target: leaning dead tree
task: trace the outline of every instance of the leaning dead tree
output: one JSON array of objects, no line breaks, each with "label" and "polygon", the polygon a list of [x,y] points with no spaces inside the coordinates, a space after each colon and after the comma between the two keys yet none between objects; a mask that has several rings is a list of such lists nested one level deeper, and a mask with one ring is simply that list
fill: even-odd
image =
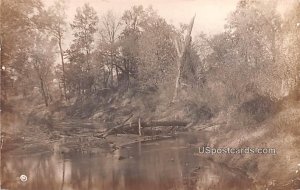
[{"label": "leaning dead tree", "polygon": [[173,96],[172,101],[172,103],[176,101],[178,95],[178,91],[180,87],[180,78],[181,76],[184,59],[186,53],[190,47],[191,41],[191,34],[193,27],[196,14],[192,19],[188,27],[187,32],[187,33],[183,42],[175,38],[174,43],[176,48],[177,54],[177,74],[175,82],[175,87]]}]

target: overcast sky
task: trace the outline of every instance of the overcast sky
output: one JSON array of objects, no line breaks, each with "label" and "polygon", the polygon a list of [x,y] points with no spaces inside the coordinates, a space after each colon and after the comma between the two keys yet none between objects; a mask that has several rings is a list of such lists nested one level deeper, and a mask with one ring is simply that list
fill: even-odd
[{"label": "overcast sky", "polygon": [[[225,23],[225,19],[228,14],[233,11],[235,7],[238,0],[66,0],[68,8],[67,11],[68,20],[72,22],[77,7],[81,7],[84,3],[88,3],[95,8],[98,13],[98,16],[100,16],[109,10],[112,10],[116,15],[121,16],[124,10],[130,9],[133,5],[142,5],[145,7],[152,5],[153,8],[158,11],[158,13],[170,23],[177,25],[180,23],[188,23],[194,14],[196,13],[195,28],[195,32],[203,31],[207,33],[214,33],[221,32]],[[46,6],[52,5],[55,0],[44,0]]]},{"label": "overcast sky", "polygon": [[[111,10],[118,16],[121,16],[124,10],[130,9],[133,5],[142,5],[145,7],[152,5],[153,8],[158,11],[159,14],[169,22],[177,26],[181,23],[188,23],[194,14],[196,13],[196,17],[193,34],[197,34],[201,31],[213,34],[218,33],[222,31],[225,23],[225,20],[229,13],[235,9],[238,0],[65,0],[67,4],[68,9],[66,10],[68,18],[70,22],[74,19],[75,12],[77,7],[82,7],[84,3],[89,3],[98,12],[98,16],[101,17],[106,11]],[[280,0],[279,6],[279,10],[283,12],[290,3],[295,0]],[[43,0],[46,6],[52,5],[55,0]]]}]

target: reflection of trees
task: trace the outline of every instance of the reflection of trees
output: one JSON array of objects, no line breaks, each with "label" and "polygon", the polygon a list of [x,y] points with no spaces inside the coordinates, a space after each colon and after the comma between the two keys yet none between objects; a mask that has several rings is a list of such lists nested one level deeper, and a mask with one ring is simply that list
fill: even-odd
[{"label": "reflection of trees", "polygon": [[71,162],[71,182],[73,189],[84,189],[82,185],[82,184],[86,179],[87,174],[86,169],[87,168],[86,165],[88,163],[84,163],[82,160],[82,158],[78,158]]},{"label": "reflection of trees", "polygon": [[[35,176],[32,183],[30,184],[32,185],[31,189],[39,189],[42,187],[46,187],[49,189],[57,189],[59,188],[59,184],[56,177],[57,177],[56,168],[57,170],[56,163],[57,161],[52,155],[49,159],[49,155],[42,155],[35,161],[37,164],[35,168],[35,171],[30,172],[33,173]],[[32,160],[29,161],[32,162]]]},{"label": "reflection of trees", "polygon": [[[27,155],[20,157],[14,156],[16,157],[7,158],[2,160],[1,173],[3,177],[1,187],[9,189],[22,189],[26,190],[39,189],[47,190],[62,189],[66,187],[65,181],[66,179],[67,171],[72,168],[78,175],[73,175],[72,182],[78,182],[77,189],[86,189],[87,186],[81,186],[81,180],[86,179],[84,172],[81,172],[82,168],[88,168],[84,166],[78,166],[82,163],[78,164],[75,160],[71,168],[66,166],[65,156],[63,154],[62,158],[55,155],[43,154],[45,155],[32,156],[27,158],[23,158]],[[25,184],[20,182],[19,177],[21,174],[28,175],[28,180]],[[96,163],[89,163],[90,166]],[[90,171],[90,180],[92,175]],[[90,187],[93,185],[90,183]]]},{"label": "reflection of trees", "polygon": [[[91,168],[91,162],[88,162],[88,190],[90,190],[92,183]],[[89,160],[91,160],[91,154],[89,154]]]},{"label": "reflection of trees", "polygon": [[154,147],[151,147],[149,152],[147,149],[142,152],[135,157],[132,164],[125,168],[123,167],[124,173],[128,174],[125,176],[126,188],[131,189],[143,189],[147,190],[154,189],[160,190],[174,188],[178,189],[182,189],[183,182],[182,177],[183,170],[181,161],[179,157],[180,152],[178,152],[178,149],[171,149],[169,145],[165,146],[158,145],[154,145]]},{"label": "reflection of trees", "polygon": [[63,169],[62,173],[62,177],[61,190],[63,190],[64,185],[65,181],[65,161],[64,154],[62,154],[62,158],[63,162],[62,164],[63,168],[62,171]]},{"label": "reflection of trees", "polygon": [[[12,189],[22,189],[27,190],[35,189],[39,189],[42,187],[46,187],[42,189],[58,189],[58,184],[56,178],[56,166],[55,168],[57,162],[47,155],[41,155],[27,158],[15,156],[8,159],[2,160],[2,165],[1,170],[3,178],[2,179],[3,182],[2,185],[3,188]],[[28,177],[28,181],[23,183],[19,181],[19,176],[23,174]]]},{"label": "reflection of trees", "polygon": [[[183,147],[187,142],[178,140],[171,144],[167,142],[160,143],[151,147],[149,146],[132,145],[130,149],[117,149],[115,156],[108,154],[108,156],[102,155],[96,156],[76,154],[52,155],[45,155],[33,156],[29,158],[22,158],[14,157],[10,159],[3,160],[1,170],[3,178],[2,183],[2,188],[31,190],[33,189],[54,190],[58,189],[91,190],[96,188],[100,190],[114,189],[118,190],[131,189],[155,190],[176,189],[192,189],[196,187],[194,183],[186,184],[190,179],[184,178],[197,166],[202,166],[193,177],[198,178],[196,186],[206,189],[212,188],[225,189],[221,187],[229,187],[232,189],[239,187],[245,187],[246,181],[239,177],[244,175],[225,167],[204,159],[195,158],[191,149]],[[28,175],[28,181],[22,184],[18,178],[22,174]],[[120,155],[127,157],[128,154],[130,158],[119,160]],[[69,163],[67,159],[71,160]]]},{"label": "reflection of trees", "polygon": [[[174,154],[177,173],[179,177],[178,179],[178,183],[176,184],[176,188],[183,189],[183,173],[182,162],[181,164],[182,159],[180,158],[180,154],[179,150],[175,150],[177,151],[174,151]],[[179,143],[178,146],[180,146]]]}]

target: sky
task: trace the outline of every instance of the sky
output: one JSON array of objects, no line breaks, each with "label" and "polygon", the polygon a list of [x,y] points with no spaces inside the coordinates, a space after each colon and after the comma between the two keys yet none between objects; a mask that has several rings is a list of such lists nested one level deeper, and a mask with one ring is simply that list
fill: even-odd
[{"label": "sky", "polygon": [[[73,20],[77,7],[82,7],[84,3],[89,3],[98,13],[99,17],[109,10],[112,10],[116,15],[121,17],[123,11],[129,9],[135,5],[142,5],[145,7],[152,6],[162,17],[166,19],[168,23],[171,23],[177,26],[181,23],[189,23],[194,14],[196,14],[194,33],[198,33],[201,31],[214,34],[222,31],[225,23],[225,19],[229,13],[235,9],[236,4],[239,0],[66,0],[67,6],[67,10],[66,10],[69,22]],[[46,6],[52,5],[55,0],[44,0]]]},{"label": "sky", "polygon": [[[77,7],[82,7],[84,3],[88,3],[98,12],[98,16],[100,17],[109,10],[112,10],[117,16],[121,17],[124,10],[128,10],[135,5],[142,5],[145,7],[152,6],[162,17],[166,19],[168,23],[174,24],[175,26],[179,26],[179,23],[189,23],[194,14],[196,14],[196,17],[193,31],[193,35],[203,32],[209,34],[214,34],[222,32],[224,30],[224,26],[227,17],[236,7],[238,0],[65,0],[67,5],[67,19],[70,23],[74,18]],[[283,13],[286,9],[294,0],[279,0],[279,11]],[[52,5],[55,0],[43,0],[46,6]]]},{"label": "sky", "polygon": [[[112,10],[116,16],[121,17],[124,11],[129,9],[135,5],[143,5],[145,8],[151,6],[157,11],[159,15],[166,19],[167,22],[178,27],[180,23],[189,23],[192,17],[196,14],[195,23],[192,33],[193,37],[201,32],[212,35],[223,32],[226,19],[230,13],[234,11],[239,0],[65,0],[67,7],[66,13],[67,15],[67,20],[70,24],[73,21],[77,8],[82,7],[85,3],[89,3],[97,12],[99,17],[105,14],[107,11]],[[300,0],[279,0],[278,10],[283,14],[294,1],[300,1]],[[66,49],[73,39],[71,30],[68,29],[63,42],[63,48]],[[46,7],[53,5],[56,0],[42,0]]]}]

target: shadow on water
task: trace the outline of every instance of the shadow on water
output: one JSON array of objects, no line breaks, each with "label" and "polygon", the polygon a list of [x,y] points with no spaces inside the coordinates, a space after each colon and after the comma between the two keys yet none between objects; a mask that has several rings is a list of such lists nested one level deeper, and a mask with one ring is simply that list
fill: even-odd
[{"label": "shadow on water", "polygon": [[[196,155],[198,148],[190,148],[189,144],[199,141],[196,137],[185,136],[174,139],[170,139],[161,141],[144,143],[137,143],[126,146],[111,153],[93,154],[68,153],[62,154],[56,153],[37,155],[13,156],[8,155],[2,159],[2,165],[1,169],[2,179],[2,188],[7,189],[38,190],[36,189],[51,190],[61,189],[69,190],[153,190],[214,189],[249,189],[251,182],[248,178],[241,173]],[[28,177],[27,181],[22,182],[19,177],[23,174]]]}]

